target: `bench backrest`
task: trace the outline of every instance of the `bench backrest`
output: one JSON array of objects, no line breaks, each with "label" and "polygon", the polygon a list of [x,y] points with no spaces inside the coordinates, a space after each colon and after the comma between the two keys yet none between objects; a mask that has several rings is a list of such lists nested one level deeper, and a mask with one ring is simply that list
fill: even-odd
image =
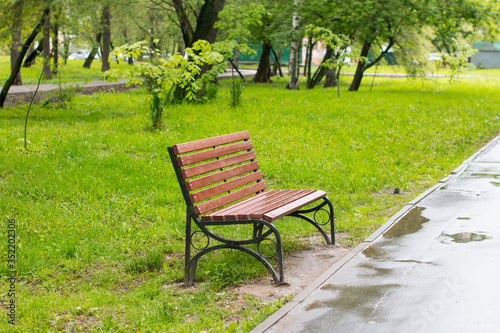
[{"label": "bench backrest", "polygon": [[233,202],[260,192],[266,188],[262,173],[258,171],[259,167],[248,131],[236,133],[195,141],[175,145],[168,148],[173,165],[187,205],[193,205],[194,213],[198,216],[217,209]]}]

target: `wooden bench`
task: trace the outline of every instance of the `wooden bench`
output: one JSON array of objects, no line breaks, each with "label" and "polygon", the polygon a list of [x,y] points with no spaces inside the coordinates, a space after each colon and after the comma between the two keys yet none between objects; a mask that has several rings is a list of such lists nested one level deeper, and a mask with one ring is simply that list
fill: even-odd
[{"label": "wooden bench", "polygon": [[[282,244],[280,234],[272,222],[284,216],[292,216],[300,218],[312,224],[323,236],[327,244],[335,244],[333,207],[323,191],[310,189],[292,190],[267,190],[256,156],[248,131],[235,133],[191,142],[178,144],[168,148],[169,154],[187,207],[186,222],[185,266],[185,286],[193,285],[198,260],[205,254],[215,250],[227,248],[240,250],[253,256],[261,262],[269,271],[276,283],[284,282]],[[251,232],[246,239],[230,239],[214,231],[216,227],[223,225],[251,225]],[[266,256],[261,253],[261,243],[265,240],[275,244],[274,255]],[[327,221],[317,221],[316,214],[321,211],[326,212]],[[193,238],[201,236],[205,239],[203,246],[194,243]],[[268,259],[276,258],[279,277]],[[319,200],[315,207],[300,210],[304,207]],[[330,224],[330,234],[321,227]],[[190,254],[192,250],[198,251],[195,255]],[[210,240],[217,244],[211,246]],[[313,214],[312,218],[304,214]]]}]

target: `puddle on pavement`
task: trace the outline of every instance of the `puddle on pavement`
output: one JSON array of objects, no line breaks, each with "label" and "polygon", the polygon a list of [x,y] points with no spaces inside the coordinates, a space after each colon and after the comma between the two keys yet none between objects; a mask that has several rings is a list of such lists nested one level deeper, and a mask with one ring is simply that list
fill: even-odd
[{"label": "puddle on pavement", "polygon": [[361,252],[368,258],[383,258],[387,252],[387,248],[392,242],[391,240],[396,238],[415,233],[421,229],[423,224],[430,220],[420,214],[426,209],[423,207],[414,207],[400,219],[387,231],[382,236],[387,240],[374,243]]},{"label": "puddle on pavement", "polygon": [[377,243],[371,245],[362,251],[363,254],[368,258],[381,258],[386,254],[386,250],[384,250],[383,245],[379,244],[381,243]]},{"label": "puddle on pavement", "polygon": [[470,176],[472,177],[483,178],[487,178],[500,179],[500,175],[496,174],[480,173],[471,173]]},{"label": "puddle on pavement", "polygon": [[448,244],[449,243],[464,243],[477,242],[493,238],[492,236],[485,233],[479,232],[473,233],[475,232],[459,232],[461,233],[449,234],[442,233],[439,237],[440,242]]},{"label": "puddle on pavement", "polygon": [[380,263],[368,261],[361,264],[357,267],[365,269],[364,270],[364,271],[360,273],[361,276],[368,277],[379,277],[386,276],[392,274],[394,270],[390,268],[388,268],[380,267]]},{"label": "puddle on pavement", "polygon": [[306,309],[306,311],[323,308],[332,308],[341,311],[347,311],[351,314],[355,313],[361,317],[368,317],[376,310],[378,301],[385,295],[394,289],[400,287],[400,285],[396,284],[373,285],[363,286],[339,286],[329,284],[320,289],[330,291],[335,294],[332,299],[313,302]]},{"label": "puddle on pavement", "polygon": [[426,218],[420,214],[426,209],[423,207],[414,207],[405,215],[392,226],[383,236],[385,238],[396,238],[407,235],[415,233],[421,229],[423,224],[430,220]]}]

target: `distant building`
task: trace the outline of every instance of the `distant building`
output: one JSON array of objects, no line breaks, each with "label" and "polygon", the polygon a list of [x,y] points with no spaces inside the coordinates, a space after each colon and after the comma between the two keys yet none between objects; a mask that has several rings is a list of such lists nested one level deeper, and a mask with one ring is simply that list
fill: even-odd
[{"label": "distant building", "polygon": [[479,51],[473,55],[471,60],[474,65],[479,68],[500,68],[500,42],[483,42],[475,41],[473,44],[473,49],[477,49]]}]

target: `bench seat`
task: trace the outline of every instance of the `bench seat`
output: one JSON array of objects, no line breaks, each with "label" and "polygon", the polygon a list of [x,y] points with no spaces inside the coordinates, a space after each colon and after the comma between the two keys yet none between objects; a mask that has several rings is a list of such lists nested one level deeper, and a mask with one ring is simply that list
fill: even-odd
[{"label": "bench seat", "polygon": [[326,192],[318,190],[306,190],[268,190],[216,211],[212,212],[201,217],[202,221],[244,220],[253,219],[261,219],[272,222],[301,208],[326,196]]}]

